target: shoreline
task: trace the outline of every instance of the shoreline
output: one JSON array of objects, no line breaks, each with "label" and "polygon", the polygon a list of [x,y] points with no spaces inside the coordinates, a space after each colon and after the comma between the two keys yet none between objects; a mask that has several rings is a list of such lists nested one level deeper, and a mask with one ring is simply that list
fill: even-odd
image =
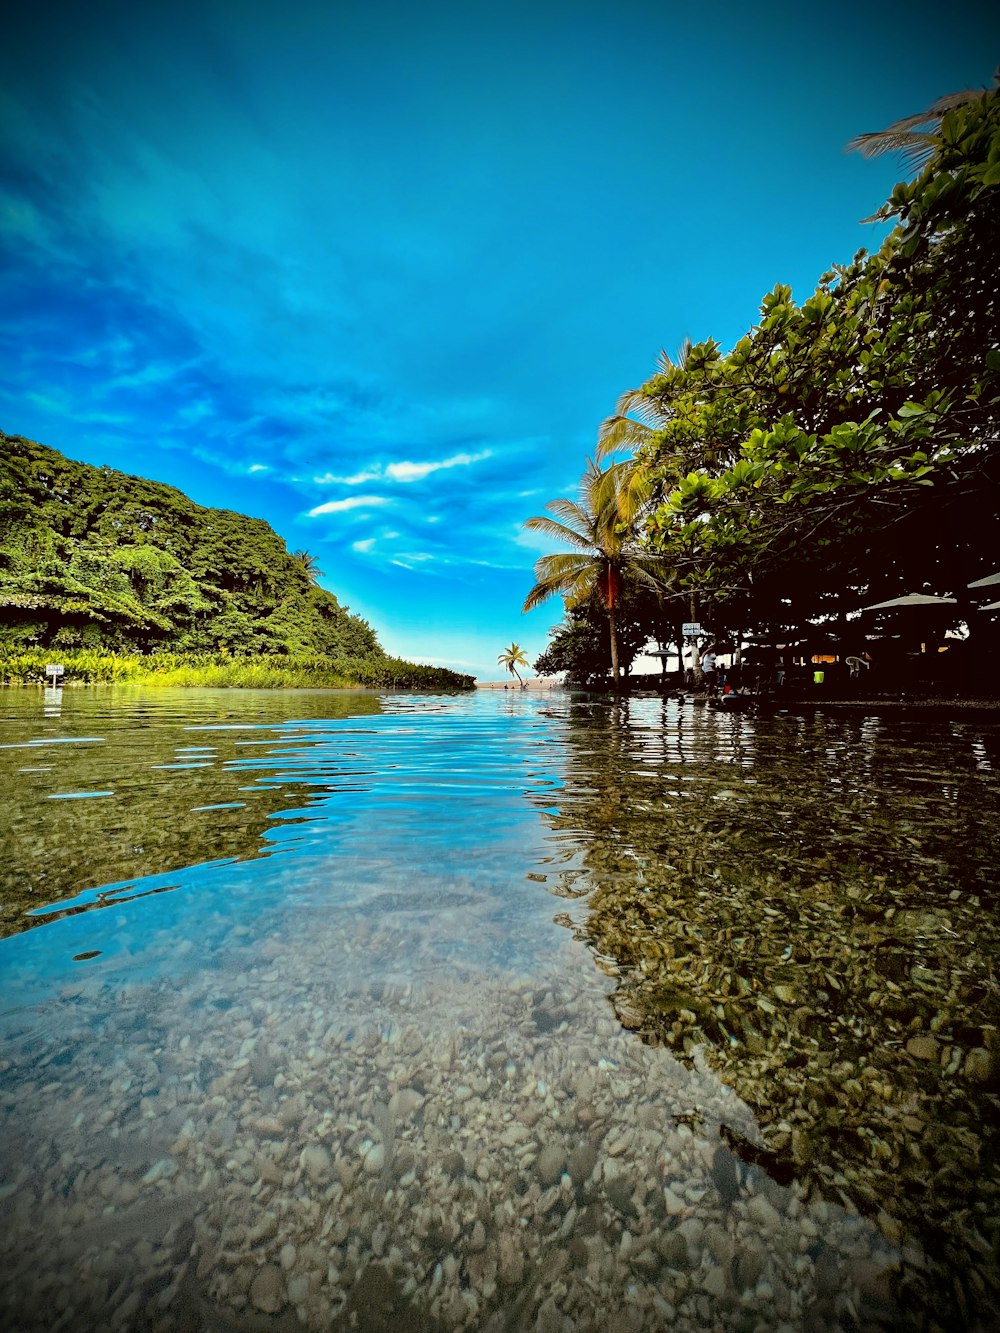
[{"label": "shoreline", "polygon": [[[904,696],[872,696],[844,698],[789,694],[781,696],[772,694],[760,696],[751,711],[786,712],[819,709],[842,711],[887,712],[917,711],[960,712],[1000,712],[1000,698],[977,696],[954,698],[934,696],[908,698]],[[700,707],[708,707],[712,696],[674,690],[663,690],[639,685],[633,681],[621,694],[625,697],[644,697],[656,696]],[[542,691],[559,691],[595,696],[612,696],[612,690],[592,690],[562,682],[531,679],[522,686],[506,684],[506,688],[515,692]],[[475,682],[476,690],[504,690],[505,682]],[[733,709],[733,716],[744,711]]]}]

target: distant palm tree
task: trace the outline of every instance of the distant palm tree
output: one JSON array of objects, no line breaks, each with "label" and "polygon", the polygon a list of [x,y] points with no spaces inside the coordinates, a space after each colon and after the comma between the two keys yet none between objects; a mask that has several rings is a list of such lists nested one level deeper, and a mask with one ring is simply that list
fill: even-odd
[{"label": "distant palm tree", "polygon": [[659,592],[665,586],[657,576],[663,560],[640,549],[638,538],[639,523],[644,514],[642,486],[632,463],[616,463],[604,471],[591,460],[581,480],[580,503],[560,498],[545,506],[562,521],[544,516],[529,517],[524,526],[572,546],[574,551],[543,556],[535,564],[536,583],[525,600],[523,611],[529,611],[555,593],[563,596],[569,608],[599,596],[608,617],[613,679],[617,690],[619,679],[619,655],[616,617],[625,578],[633,579]]},{"label": "distant palm tree", "polygon": [[324,572],[319,569],[317,557],[306,550],[297,550],[292,553],[293,558],[301,565],[311,582],[315,583]]},{"label": "distant palm tree", "polygon": [[499,665],[505,666],[508,672],[516,676],[523,689],[524,683],[517,669],[518,665],[526,668],[529,664],[527,656],[521,646],[513,643],[499,655],[497,661]]},{"label": "distant palm tree", "polygon": [[[900,119],[880,131],[858,135],[847,144],[847,151],[857,151],[870,158],[894,151],[901,151],[909,170],[919,171],[926,165],[938,143],[938,131],[945,116],[951,110],[977,100],[992,90],[977,88],[947,94],[936,100],[924,111]],[[994,94],[1000,87],[1000,65],[993,76]]]}]

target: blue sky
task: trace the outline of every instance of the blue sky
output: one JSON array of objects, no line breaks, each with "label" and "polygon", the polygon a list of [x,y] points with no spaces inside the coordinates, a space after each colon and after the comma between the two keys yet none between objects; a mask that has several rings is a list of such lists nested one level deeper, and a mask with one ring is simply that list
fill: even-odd
[{"label": "blue sky", "polygon": [[886,198],[897,166],[843,154],[847,139],[923,106],[945,91],[987,84],[1000,54],[1000,21],[974,5],[961,14],[930,4],[685,5],[638,0],[483,4],[229,0],[57,3],[8,18],[0,55],[0,425],[81,459],[173,483],[197,500],[266,518],[290,545],[316,553],[328,588],[375,626],[387,650],[497,679],[496,653],[516,639],[534,660],[562,609],[558,602],[521,616],[539,544],[521,525],[551,498],[573,493],[600,424],[620,394],[651,374],[658,350],[713,335],[728,346],[753,323],[761,296],[780,280],[805,297],[824,268],[880,238],[860,222]]}]

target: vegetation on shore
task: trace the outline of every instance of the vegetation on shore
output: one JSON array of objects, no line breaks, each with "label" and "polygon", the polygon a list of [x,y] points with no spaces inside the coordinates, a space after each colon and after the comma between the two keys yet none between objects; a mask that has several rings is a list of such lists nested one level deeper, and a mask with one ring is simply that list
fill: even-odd
[{"label": "vegetation on shore", "polygon": [[70,460],[52,448],[15,436],[0,435],[0,646],[122,653],[159,651],[306,656],[365,659],[385,656],[373,629],[315,582],[318,571],[309,552],[292,553],[266,522],[229,511],[202,507],[173,487]]},{"label": "vegetation on shore", "polygon": [[284,657],[275,655],[233,656],[221,653],[209,654],[159,652],[146,655],[76,650],[55,654],[43,649],[9,650],[0,645],[0,684],[44,684],[46,664],[57,660],[66,669],[61,683],[99,684],[107,683],[178,687],[302,688],[363,688],[456,690],[473,688],[474,677],[386,656],[368,658]]},{"label": "vegetation on shore", "polygon": [[[619,605],[631,590],[639,642],[680,643],[682,622],[697,621],[716,642],[752,637],[766,643],[794,642],[823,625],[835,627],[842,642],[875,626],[847,618],[866,605],[922,590],[956,598],[953,621],[996,630],[996,619],[975,609],[967,584],[995,571],[1000,538],[998,435],[1000,399],[1000,88],[938,103],[919,145],[930,153],[915,179],[897,185],[876,218],[897,223],[875,255],[864,252],[823,274],[815,292],[800,304],[782,283],[763,298],[759,322],[726,353],[715,339],[684,345],[676,359],[662,354],[655,375],[624,395],[598,434],[598,457],[612,460],[598,476],[589,467],[582,488],[604,508],[592,516],[592,555],[616,575],[592,587],[575,576],[584,552],[579,536],[545,518],[530,519],[527,525],[566,541],[572,552],[540,559],[525,610],[550,592],[563,592],[568,616],[534,669],[588,674],[593,640],[600,637],[626,670],[630,661],[621,644]],[[656,557],[659,596],[650,598],[626,568],[625,558]]]},{"label": "vegetation on shore", "polygon": [[291,553],[267,523],[238,513],[201,507],[173,487],[68,460],[56,450],[16,436],[0,435],[0,680],[9,683],[41,682],[47,662],[63,663],[66,682],[128,682],[167,686],[192,686],[464,689],[473,686],[472,676],[388,657],[371,627],[315,582],[320,574],[315,557],[305,549]]}]

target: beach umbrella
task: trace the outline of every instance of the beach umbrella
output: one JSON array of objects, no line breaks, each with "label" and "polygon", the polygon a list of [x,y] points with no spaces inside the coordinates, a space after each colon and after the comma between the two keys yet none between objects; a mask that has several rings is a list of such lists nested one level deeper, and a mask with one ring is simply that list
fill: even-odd
[{"label": "beach umbrella", "polygon": [[928,606],[933,605],[940,606],[957,604],[957,598],[918,593],[914,593],[887,600],[861,609],[863,611],[886,610],[918,606]]},{"label": "beach umbrella", "polygon": [[990,587],[1000,585],[1000,570],[981,579],[971,582],[967,586],[971,589]]},{"label": "beach umbrella", "polygon": [[979,609],[983,611],[991,611],[1000,610],[1000,600],[980,607]]}]

